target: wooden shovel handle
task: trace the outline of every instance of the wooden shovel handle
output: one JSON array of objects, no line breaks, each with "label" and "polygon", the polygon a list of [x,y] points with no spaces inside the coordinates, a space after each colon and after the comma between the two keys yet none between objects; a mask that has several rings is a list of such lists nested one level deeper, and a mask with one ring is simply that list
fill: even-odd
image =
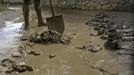
[{"label": "wooden shovel handle", "polygon": [[52,1],[53,0],[49,0],[50,4],[51,14],[52,12],[52,17],[56,16],[55,15],[53,6]]}]

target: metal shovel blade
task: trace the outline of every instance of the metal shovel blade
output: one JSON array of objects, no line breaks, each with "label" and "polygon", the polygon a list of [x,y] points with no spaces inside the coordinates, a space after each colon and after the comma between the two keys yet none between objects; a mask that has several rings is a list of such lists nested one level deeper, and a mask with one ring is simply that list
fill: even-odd
[{"label": "metal shovel blade", "polygon": [[65,29],[64,24],[63,15],[57,15],[59,16],[50,17],[46,18],[47,26],[48,26],[48,30],[56,31],[57,32],[61,34],[63,34]]}]

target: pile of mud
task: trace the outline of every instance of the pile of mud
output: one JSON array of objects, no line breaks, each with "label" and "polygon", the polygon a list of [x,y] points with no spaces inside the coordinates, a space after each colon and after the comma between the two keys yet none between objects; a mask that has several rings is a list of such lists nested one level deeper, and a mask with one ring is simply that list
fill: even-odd
[{"label": "pile of mud", "polygon": [[[109,15],[102,13],[100,13],[96,15],[92,18],[93,19],[89,21],[85,24],[91,26],[92,26],[95,28],[93,29],[97,31],[96,35],[101,36],[101,39],[106,40],[107,40],[107,45],[109,45],[111,47],[110,43],[111,44],[113,45],[112,48],[113,49],[119,49],[118,45],[118,41],[122,40],[122,35],[124,34],[121,34],[116,30],[121,27],[115,23],[117,22],[114,22],[111,20],[117,17]],[[93,35],[92,33],[91,35]]]},{"label": "pile of mud", "polygon": [[28,37],[26,38],[24,37],[20,40],[27,40],[34,43],[44,44],[48,44],[46,45],[51,44],[55,44],[56,43],[57,44],[62,43],[60,44],[69,45],[67,44],[71,43],[71,37],[66,36],[58,33],[59,32],[51,31],[43,31],[45,32],[38,33],[36,32],[32,34]]},{"label": "pile of mud", "polygon": [[[93,17],[93,18],[86,23],[86,25],[91,26],[98,32],[96,33],[91,34],[91,36],[99,36],[102,38],[100,39],[106,40],[106,44],[105,42],[104,46],[106,49],[114,51],[118,56],[118,61],[120,61],[122,63],[129,63],[130,65],[130,62],[133,67],[133,60],[134,50],[133,46],[134,42],[132,41],[134,41],[134,37],[133,34],[134,30],[132,28],[134,27],[132,27],[133,25],[126,24],[126,26],[124,22],[122,22],[116,21],[118,22],[113,21],[113,19],[117,19],[117,16],[113,16],[102,13],[100,13],[94,16]],[[88,47],[87,48],[88,50]]]},{"label": "pile of mud", "polygon": [[20,73],[30,71],[28,72],[33,71],[34,71],[34,68],[31,66],[29,66],[24,63],[20,63],[18,64],[14,61],[10,59],[3,59],[1,62],[1,66],[6,67],[6,69],[5,73],[11,74],[10,73],[16,72]]}]

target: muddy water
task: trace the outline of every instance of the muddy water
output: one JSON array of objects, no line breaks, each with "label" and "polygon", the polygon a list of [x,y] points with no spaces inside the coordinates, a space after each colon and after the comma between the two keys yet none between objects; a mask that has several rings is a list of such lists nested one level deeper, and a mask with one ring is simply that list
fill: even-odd
[{"label": "muddy water", "polygon": [[0,43],[1,41],[0,46],[0,60],[2,60],[6,58],[11,58],[11,55],[18,52],[17,49],[17,48],[19,45],[17,44],[19,44],[18,40],[19,42],[18,38],[22,35],[18,33],[22,31],[21,29],[23,22],[16,23],[8,21],[5,21],[5,27],[1,29],[0,30],[0,37],[1,35],[0,39]]},{"label": "muddy water", "polygon": [[[100,39],[100,37],[99,36],[95,37],[94,36],[90,36],[90,33],[95,32],[91,26],[89,29],[89,27],[85,25],[85,22],[90,19],[91,16],[97,14],[95,13],[104,12],[104,11],[92,11],[66,10],[61,10],[57,9],[56,12],[58,14],[62,14],[64,15],[65,27],[66,27],[65,34],[67,35],[71,35],[76,34],[73,38],[72,42],[68,45],[55,44],[49,45],[43,45],[37,44],[32,47],[28,46],[26,46],[26,48],[25,52],[27,53],[30,51],[36,51],[40,53],[41,54],[40,56],[26,55],[25,60],[26,63],[36,68],[34,72],[26,72],[18,74],[16,75],[109,75],[107,74],[112,73],[114,74],[118,73],[121,75],[131,75],[131,71],[127,65],[125,64],[121,64],[116,57],[116,55],[112,54],[106,49],[103,46],[105,41]],[[22,35],[18,33],[21,32],[22,22],[15,22],[7,20],[8,18],[4,21],[3,25],[4,24],[3,28],[0,29],[0,55],[0,60],[2,60],[4,58],[11,58],[11,54],[16,52],[16,48],[19,46],[18,38]],[[84,51],[79,49],[76,49],[76,47],[80,47],[86,44],[86,42],[90,42],[88,41],[92,41],[93,45],[101,45],[103,48],[103,50],[97,53],[93,53],[88,51]],[[105,13],[115,15],[119,17],[114,21],[122,20],[122,19],[126,21],[126,23],[133,23],[133,16],[134,14],[126,12],[107,12],[105,11]],[[43,17],[49,17],[51,16],[50,12],[46,11],[45,11],[43,15],[46,15]],[[31,26],[34,25],[34,27],[36,26],[35,19],[31,19]],[[48,56],[52,54],[54,54],[56,57],[52,59],[48,58],[50,57]],[[100,68],[104,70],[109,73],[102,72],[98,68]],[[31,14],[32,18],[35,14],[32,10]],[[35,29],[34,31],[39,31],[37,27]],[[30,30],[27,32],[31,32],[34,30]],[[98,67],[96,68],[92,68],[94,66]],[[9,9],[13,9],[14,11],[14,7]],[[19,8],[15,8],[16,11]],[[45,27],[40,29],[43,29],[47,27]],[[18,17],[14,18],[15,19]]]},{"label": "muddy water", "polygon": [[[19,37],[21,37],[20,31],[21,33],[22,31],[22,26],[23,22],[20,21],[20,16],[21,12],[20,14],[20,9],[15,9],[15,10],[13,9],[8,10],[10,11],[0,12],[0,61],[4,59],[14,59],[10,56],[13,54],[18,53],[17,49],[19,45]],[[3,71],[5,71],[6,68],[0,66],[0,73],[1,71],[0,75],[3,75]]]},{"label": "muddy water", "polygon": [[[89,27],[85,25],[85,22],[91,18],[88,18],[95,14],[100,12],[104,12],[104,11],[86,11],[72,10],[74,11],[66,10],[56,10],[56,13],[59,14],[63,14],[64,16],[65,25],[66,29],[65,30],[65,34],[68,35],[76,34],[73,38],[72,42],[68,45],[55,44],[49,45],[43,45],[37,44],[32,47],[28,46],[27,46],[25,51],[26,51],[27,54],[29,51],[35,51],[40,53],[41,54],[40,56],[28,55],[28,53],[26,59],[25,57],[25,62],[29,65],[30,65],[37,68],[36,69],[34,72],[27,72],[19,74],[17,75],[110,75],[109,73],[115,74],[118,73],[121,75],[133,75],[130,73],[132,73],[128,66],[125,64],[121,64],[115,54],[110,52],[102,46],[104,46],[105,41],[100,39],[100,37],[99,36],[93,37],[95,36],[90,36],[90,33],[95,32],[91,26],[89,29]],[[83,51],[79,49],[76,49],[76,47],[80,47],[86,44],[86,42],[90,42],[88,41],[92,41],[93,45],[99,45],[103,47],[103,49],[103,50],[97,53],[93,53],[88,51]],[[121,20],[123,19],[128,22],[129,21],[133,22],[133,16],[134,14],[126,12],[106,12],[106,10],[105,13],[115,15],[119,17],[115,20]],[[46,11],[44,13],[45,17],[49,17],[51,16],[50,12]],[[50,57],[48,56],[52,54],[54,54],[56,57],[52,59],[48,58]],[[31,20],[32,21],[31,24],[32,25],[36,26],[35,23],[36,25],[35,21]],[[43,28],[38,28],[40,29],[35,28],[32,29],[36,29],[34,31],[38,31],[41,29],[44,29],[45,27]],[[98,69],[99,67],[107,72],[104,72]],[[33,32],[33,30],[31,29],[29,32]],[[98,68],[94,68],[91,67],[96,66]],[[31,13],[34,14],[31,16],[35,15],[35,13]]]},{"label": "muddy water", "polygon": [[17,41],[17,37],[21,36],[20,35],[19,33],[21,30],[19,29],[23,26],[22,25],[23,22],[18,23],[14,23],[9,21],[5,21],[5,28],[0,29],[0,36],[1,34],[0,41],[1,41],[0,46],[0,51],[2,52],[3,51],[7,51],[3,49],[6,49],[14,47],[15,44],[17,44],[13,41]]}]

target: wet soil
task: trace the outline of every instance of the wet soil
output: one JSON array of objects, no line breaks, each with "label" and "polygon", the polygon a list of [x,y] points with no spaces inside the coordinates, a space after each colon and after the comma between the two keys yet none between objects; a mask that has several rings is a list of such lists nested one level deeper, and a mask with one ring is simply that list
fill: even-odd
[{"label": "wet soil", "polygon": [[[35,67],[35,72],[14,73],[10,75],[133,75],[130,73],[132,73],[128,65],[120,62],[119,63],[118,59],[114,53],[104,48],[104,45],[105,41],[101,39],[100,40],[100,36],[91,36],[90,34],[96,31],[91,27],[85,25],[85,23],[89,20],[91,16],[97,14],[95,13],[104,12],[110,14],[118,15],[119,17],[117,20],[125,19],[127,21],[128,19],[131,20],[133,19],[133,14],[128,12],[117,12],[97,11],[91,11],[67,10],[61,10],[57,9],[56,13],[58,14],[62,14],[64,15],[65,27],[65,33],[63,34],[73,36],[73,39],[69,45],[55,44],[48,45],[36,44],[31,44],[34,46],[30,46],[31,43],[27,41],[21,41],[21,46],[25,48],[24,51],[27,54],[21,58],[25,63],[34,67]],[[29,30],[26,32],[24,32],[23,36],[29,35],[36,31],[39,32],[46,30],[47,30],[47,27],[43,26],[44,27],[37,27],[37,19],[35,15],[35,12],[31,11],[30,25],[31,25],[30,30]],[[81,47],[87,43],[85,42],[89,42],[90,40],[95,45],[99,45],[103,47],[102,50],[96,53],[93,53],[89,51],[84,51],[80,49],[75,48],[77,47]],[[46,11],[43,12],[44,18],[49,17],[51,16],[50,12],[46,10]],[[37,56],[36,56],[29,54],[30,51],[34,51],[38,53],[40,54]],[[11,52],[12,50],[12,48],[10,48],[13,45],[10,45],[10,47],[7,46],[8,49],[10,49]],[[3,49],[1,50],[2,47],[0,45],[0,50],[3,51]],[[2,73],[1,73],[0,75],[6,75]],[[4,44],[6,45],[8,45],[8,43]],[[15,30],[16,33],[16,29],[14,29],[12,29]],[[3,39],[1,40],[5,40],[7,39]],[[3,35],[7,35],[7,32],[6,34]],[[49,57],[52,56],[52,58]],[[14,33],[9,33],[12,34]],[[72,35],[75,34],[77,35]],[[14,28],[14,24],[13,27]]]},{"label": "wet soil", "polygon": [[[38,56],[27,55],[25,58],[26,59],[25,62],[36,67],[38,69],[35,71],[30,73],[28,72],[20,74],[21,75],[90,75],[132,75],[132,73],[128,65],[120,62],[119,63],[118,58],[114,52],[110,52],[110,51],[104,48],[104,46],[105,41],[99,38],[101,37],[97,36],[90,36],[90,34],[95,32],[91,26],[89,29],[89,27],[85,25],[86,21],[90,19],[89,17],[90,17],[100,12],[105,12],[105,13],[119,16],[116,20],[116,21],[124,19],[127,21],[132,22],[133,18],[133,14],[128,12],[118,12],[98,11],[86,11],[72,10],[74,11],[68,10],[60,10],[58,9],[56,13],[58,14],[62,14],[64,15],[65,27],[65,35],[70,35],[75,34],[77,35],[73,36],[73,39],[69,45],[56,44],[48,45],[44,45],[36,44],[31,47],[26,45],[26,53],[30,52],[28,51],[33,51],[38,52],[41,54]],[[77,47],[81,47],[89,41],[92,41],[93,45],[99,45],[103,47],[103,49],[100,51],[96,53],[93,53],[89,51],[85,51],[75,48]],[[24,34],[26,35],[29,34],[35,31],[39,32],[47,29],[46,27],[36,28],[37,23],[32,21],[37,19],[34,16],[32,20],[31,18],[31,30],[27,31],[29,32]],[[46,17],[50,17],[51,15],[49,12],[45,11],[44,14]],[[54,55],[53,59],[49,57],[52,55]],[[22,42],[25,43],[27,42]]]}]

